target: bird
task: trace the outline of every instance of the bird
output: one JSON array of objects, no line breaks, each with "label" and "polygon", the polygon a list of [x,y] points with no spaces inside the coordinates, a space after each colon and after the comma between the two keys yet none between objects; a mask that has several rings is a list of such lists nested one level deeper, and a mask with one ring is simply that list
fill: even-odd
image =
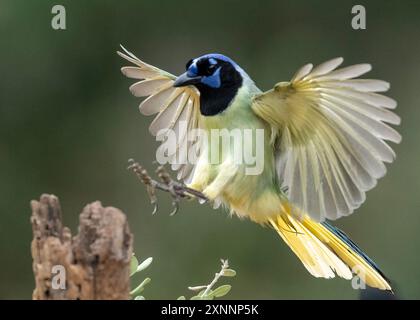
[{"label": "bird", "polygon": [[[192,141],[187,139],[188,133],[195,129],[207,132],[218,129],[233,129],[251,130],[255,137],[257,131],[262,129],[264,140],[262,151],[264,158],[263,170],[257,174],[246,174],[247,163],[235,163],[233,148],[229,149],[215,161],[210,161],[208,154],[198,148],[197,163],[179,162],[171,165],[188,189],[201,193],[217,207],[221,204],[229,209],[232,214],[274,229],[313,276],[328,279],[337,276],[349,280],[357,276],[368,286],[392,292],[391,282],[373,261],[342,231],[332,225],[332,221],[351,214],[365,201],[367,192],[376,186],[378,179],[386,174],[386,164],[394,161],[396,155],[388,142],[399,143],[402,136],[390,125],[400,125],[400,117],[392,111],[398,105],[395,100],[382,94],[390,88],[390,84],[382,80],[359,78],[371,70],[371,65],[366,63],[342,67],[343,58],[338,57],[315,66],[309,63],[300,68],[289,81],[279,82],[269,91],[262,91],[245,71],[232,59],[220,53],[205,54],[187,61],[185,73],[175,76],[143,61],[121,46],[122,50],[117,53],[132,64],[121,68],[124,75],[137,81],[129,89],[135,97],[148,97],[140,103],[140,112],[145,115],[156,115],[149,128],[150,133],[157,137],[168,130],[174,130],[178,138],[173,156],[181,149],[202,143],[198,138]],[[180,122],[186,123],[184,131],[180,129]]]}]

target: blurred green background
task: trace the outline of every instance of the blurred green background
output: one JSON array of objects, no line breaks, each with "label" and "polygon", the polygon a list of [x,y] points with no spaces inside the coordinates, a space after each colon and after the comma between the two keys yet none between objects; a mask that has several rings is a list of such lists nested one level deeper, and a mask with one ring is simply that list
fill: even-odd
[{"label": "blurred green background", "polygon": [[[152,255],[155,261],[145,274],[153,279],[144,294],[149,299],[172,298],[189,293],[186,286],[206,283],[219,268],[219,258],[227,258],[238,274],[231,282],[233,288],[228,297],[235,299],[357,298],[358,294],[346,280],[326,280],[313,278],[275,233],[250,222],[228,217],[226,212],[195,203],[183,203],[179,215],[169,218],[170,202],[168,195],[160,194],[161,210],[153,217],[143,187],[125,168],[128,157],[135,158],[152,170],[156,144],[146,129],[151,120],[138,113],[139,100],[130,95],[127,88],[132,82],[121,75],[119,70],[125,63],[115,53],[120,43],[146,61],[176,74],[181,74],[188,59],[209,52],[222,52],[234,58],[255,80],[262,89],[269,89],[275,82],[288,80],[301,65],[308,62],[319,63],[336,56],[344,56],[346,64],[370,61],[375,69],[368,76],[392,82],[390,95],[399,101],[398,114],[404,119],[399,129],[403,136],[403,144],[396,146],[397,161],[389,167],[389,173],[369,195],[366,203],[352,216],[336,222],[376,261],[393,281],[400,298],[420,298],[420,235],[420,172],[419,168],[420,114],[419,96],[420,52],[420,1],[357,1],[367,9],[367,30],[356,31],[351,28],[351,11],[354,1],[143,1],[139,0],[121,1],[47,1],[0,0],[0,299],[29,299],[34,286],[30,253],[31,231],[29,201],[38,198],[41,193],[55,193],[61,200],[65,222],[75,234],[79,213],[84,205],[95,200],[120,208],[128,214],[131,229],[135,236],[135,251],[141,260]],[[67,31],[56,31],[51,28],[51,9],[54,4],[63,4],[67,11]]]}]

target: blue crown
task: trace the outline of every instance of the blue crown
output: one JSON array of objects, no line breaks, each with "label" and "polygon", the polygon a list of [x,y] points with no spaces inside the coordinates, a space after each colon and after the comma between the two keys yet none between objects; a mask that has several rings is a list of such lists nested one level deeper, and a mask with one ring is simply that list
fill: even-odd
[{"label": "blue crown", "polygon": [[231,63],[233,65],[236,67],[240,67],[232,59],[222,54],[216,53],[211,53],[202,56],[198,59],[205,58],[211,59],[212,58],[220,60]]}]

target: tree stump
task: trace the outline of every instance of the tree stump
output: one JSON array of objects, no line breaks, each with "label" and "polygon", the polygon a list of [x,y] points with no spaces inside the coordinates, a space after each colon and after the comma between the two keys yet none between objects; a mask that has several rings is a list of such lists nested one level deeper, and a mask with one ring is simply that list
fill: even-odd
[{"label": "tree stump", "polygon": [[33,260],[33,270],[35,278],[35,288],[32,299],[41,300],[85,299],[92,300],[129,299],[130,283],[129,279],[133,237],[129,229],[126,216],[118,209],[111,207],[103,207],[100,202],[94,202],[85,206],[80,216],[78,234],[72,238],[70,230],[63,225],[60,204],[56,196],[43,194],[39,201],[31,201],[32,214],[31,219],[33,234],[31,249]]}]

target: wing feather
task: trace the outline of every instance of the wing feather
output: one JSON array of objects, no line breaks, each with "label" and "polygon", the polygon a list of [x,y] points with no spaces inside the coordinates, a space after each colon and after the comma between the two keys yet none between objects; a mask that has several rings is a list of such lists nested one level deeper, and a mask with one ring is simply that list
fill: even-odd
[{"label": "wing feather", "polygon": [[336,69],[343,62],[343,58],[336,58],[313,68],[311,64],[304,65],[293,77],[291,81],[278,83],[273,89],[255,97],[252,106],[254,113],[270,124],[277,138],[273,145],[276,149],[276,168],[281,187],[294,205],[308,214],[315,220],[336,219],[350,214],[366,200],[365,193],[376,185],[378,179],[386,174],[385,163],[391,163],[395,158],[395,153],[385,141],[398,143],[402,140],[400,134],[388,124],[400,124],[400,118],[390,110],[396,107],[396,101],[379,93],[389,90],[389,82],[373,79],[354,79],[371,70],[370,64],[362,64]]},{"label": "wing feather", "polygon": [[355,78],[368,72],[372,69],[370,64],[357,64],[359,65],[355,65],[339,69],[336,70],[328,73],[322,76],[318,76],[312,77],[311,75],[311,78],[318,80],[316,81],[335,80],[345,80]]},{"label": "wing feather", "polygon": [[338,82],[334,80],[325,81],[322,86],[324,88],[330,88],[334,89],[345,88],[352,89],[357,91],[366,92],[383,92],[388,91],[390,87],[389,83],[381,80],[367,79],[351,79],[349,80],[345,80]]},{"label": "wing feather", "polygon": [[161,87],[159,91],[145,99],[140,105],[139,108],[141,113],[145,115],[152,115],[160,112],[168,99],[169,99],[176,89],[176,88],[172,87],[172,83],[167,86]]},{"label": "wing feather", "polygon": [[166,78],[162,77],[158,77],[160,78],[154,78],[137,82],[132,85],[131,85],[129,89],[132,94],[137,97],[144,97],[152,95],[157,92],[161,90],[158,90],[165,85],[168,85],[172,82]]},{"label": "wing feather", "polygon": [[305,77],[305,76],[309,74],[313,67],[313,65],[311,64],[307,64],[297,71],[297,72],[292,79],[292,81],[298,81]]},{"label": "wing feather", "polygon": [[311,75],[312,77],[321,76],[326,74],[337,68],[337,67],[343,63],[343,59],[342,57],[338,57],[325,62],[317,66],[312,70]]},{"label": "wing feather", "polygon": [[187,152],[192,145],[201,143],[198,138],[190,142],[188,133],[192,130],[199,128],[200,124],[199,117],[199,93],[197,89],[191,86],[179,88],[173,87],[173,83],[176,77],[171,74],[157,68],[144,62],[121,46],[124,52],[118,52],[119,55],[135,65],[121,68],[122,73],[129,78],[141,80],[130,86],[130,90],[133,95],[137,97],[148,97],[141,102],[139,108],[142,114],[147,115],[152,115],[157,114],[149,127],[150,133],[155,136],[160,136],[165,134],[169,130],[173,130],[177,138],[177,144],[174,149],[174,151],[167,155],[171,164],[172,169],[178,171],[178,179],[188,179],[194,169],[194,164],[190,164],[187,160]]},{"label": "wing feather", "polygon": [[137,67],[132,67],[128,66],[130,67],[125,67],[121,68],[121,71],[126,77],[134,79],[148,79],[156,77],[156,71],[152,70],[147,70]]}]

